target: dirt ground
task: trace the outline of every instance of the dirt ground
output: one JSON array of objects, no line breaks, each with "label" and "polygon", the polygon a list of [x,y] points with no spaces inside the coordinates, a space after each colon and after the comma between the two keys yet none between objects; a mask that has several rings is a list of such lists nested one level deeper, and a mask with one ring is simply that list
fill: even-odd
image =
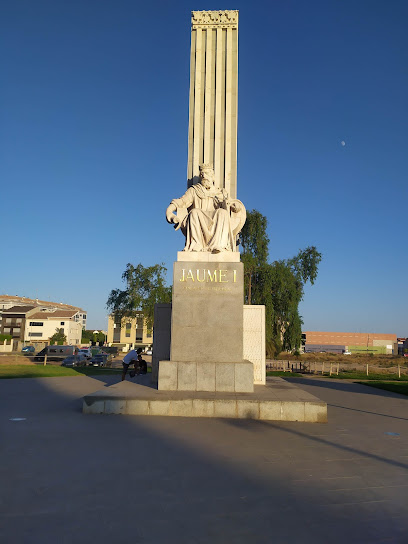
[{"label": "dirt ground", "polygon": [[387,367],[393,367],[399,365],[408,367],[408,358],[396,355],[355,354],[349,355],[325,353],[306,353],[298,356],[288,353],[282,353],[275,359],[280,360],[286,360],[292,362],[297,361],[309,363],[314,362],[320,363],[324,362],[331,363],[335,363],[361,365],[369,364],[370,366]]},{"label": "dirt ground", "polygon": [[406,375],[408,374],[408,358],[392,355],[382,355],[360,354],[350,355],[323,353],[308,353],[297,356],[287,353],[281,353],[277,359],[273,360],[267,360],[267,367],[269,364],[271,369],[284,370],[288,369],[297,370],[303,370],[314,373],[326,372],[326,373],[339,371],[348,372],[356,371],[383,374],[393,374],[400,373]]},{"label": "dirt ground", "polygon": [[14,354],[0,354],[0,364],[13,365],[30,365],[34,364],[30,357]]}]

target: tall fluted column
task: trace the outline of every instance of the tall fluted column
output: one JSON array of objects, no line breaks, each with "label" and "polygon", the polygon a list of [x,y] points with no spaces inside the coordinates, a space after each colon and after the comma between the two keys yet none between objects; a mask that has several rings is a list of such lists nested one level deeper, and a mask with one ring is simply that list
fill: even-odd
[{"label": "tall fluted column", "polygon": [[216,185],[227,190],[232,199],[237,197],[237,103],[238,81],[238,11],[234,10],[225,11],[192,11],[192,18],[190,81],[189,128],[188,151],[188,187],[199,180],[199,165],[204,162],[214,167]]}]

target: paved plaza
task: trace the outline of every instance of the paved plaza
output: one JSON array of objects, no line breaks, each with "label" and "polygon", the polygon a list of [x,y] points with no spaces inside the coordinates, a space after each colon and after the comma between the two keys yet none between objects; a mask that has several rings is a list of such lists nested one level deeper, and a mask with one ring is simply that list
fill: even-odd
[{"label": "paved plaza", "polygon": [[1,497],[0,540],[5,543],[116,543],[206,543],[396,543],[407,544],[408,537],[408,398],[361,385],[325,379],[307,378],[294,381],[299,387],[328,403],[328,424],[294,423],[200,418],[87,415],[81,413],[82,397],[118,381],[118,376],[97,378],[79,377],[0,380]]}]

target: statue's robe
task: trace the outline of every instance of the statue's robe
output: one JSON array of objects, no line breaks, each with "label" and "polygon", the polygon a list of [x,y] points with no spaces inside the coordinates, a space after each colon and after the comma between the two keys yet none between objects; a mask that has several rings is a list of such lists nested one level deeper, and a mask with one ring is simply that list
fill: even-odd
[{"label": "statue's robe", "polygon": [[[171,204],[177,206],[177,215],[181,221],[179,226],[186,238],[186,243],[184,251],[206,251],[215,253],[223,251],[237,251],[237,235],[241,229],[246,219],[246,213],[244,205],[238,200],[229,200],[226,192],[214,187],[207,189],[200,183],[190,187],[181,198],[172,200]],[[235,204],[238,212],[231,212],[231,204]]]}]

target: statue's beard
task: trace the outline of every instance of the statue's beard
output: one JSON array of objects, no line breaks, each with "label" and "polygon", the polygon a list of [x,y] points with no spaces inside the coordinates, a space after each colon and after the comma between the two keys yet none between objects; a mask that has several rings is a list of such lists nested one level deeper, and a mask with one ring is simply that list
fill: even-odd
[{"label": "statue's beard", "polygon": [[203,180],[202,184],[206,190],[210,190],[212,186],[212,183],[208,180]]}]

